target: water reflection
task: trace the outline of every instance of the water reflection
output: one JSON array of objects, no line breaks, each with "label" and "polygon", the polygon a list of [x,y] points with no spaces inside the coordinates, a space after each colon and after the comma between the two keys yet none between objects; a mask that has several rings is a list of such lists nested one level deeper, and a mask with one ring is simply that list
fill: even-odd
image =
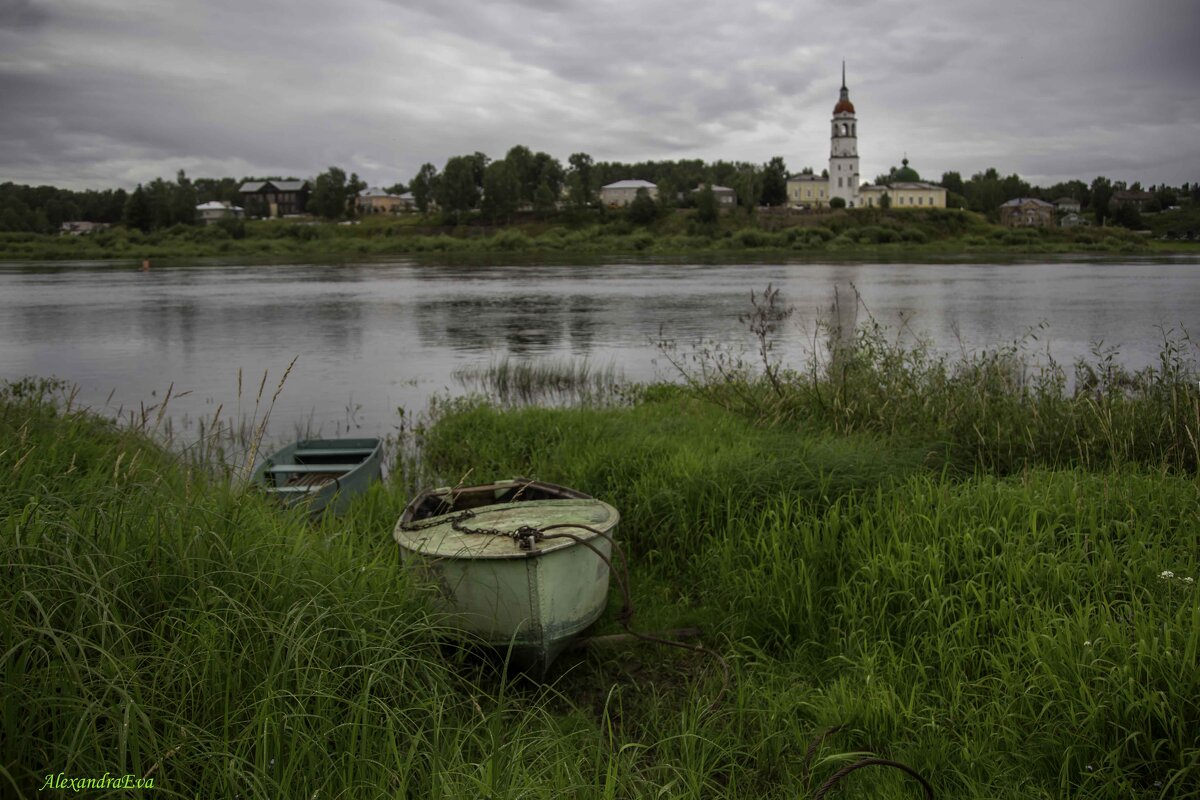
[{"label": "water reflection", "polygon": [[266,370],[271,388],[291,359],[299,357],[272,417],[283,427],[304,419],[323,425],[386,433],[396,422],[395,407],[420,408],[431,393],[455,388],[454,368],[504,358],[587,358],[594,364],[613,362],[632,380],[653,379],[659,333],[686,346],[703,337],[735,346],[751,344],[738,316],[749,311],[749,292],[773,283],[797,312],[777,343],[779,357],[797,366],[810,354],[817,317],[834,324],[845,341],[869,316],[893,329],[891,337],[926,337],[936,349],[949,353],[1002,345],[1047,321],[1033,349],[1046,348],[1063,363],[1088,354],[1095,341],[1121,345],[1121,360],[1134,368],[1153,362],[1162,338],[1157,326],[1200,328],[1200,264],[1195,259],[1160,263],[873,264],[679,263],[432,264],[401,260],[343,265],[173,265],[142,273],[128,264],[24,265],[0,267],[0,378],[57,374],[81,384],[85,400],[99,405],[115,389],[114,403],[133,406],[173,382],[177,391],[193,390],[176,411],[194,416],[237,406],[237,373],[256,384]]}]

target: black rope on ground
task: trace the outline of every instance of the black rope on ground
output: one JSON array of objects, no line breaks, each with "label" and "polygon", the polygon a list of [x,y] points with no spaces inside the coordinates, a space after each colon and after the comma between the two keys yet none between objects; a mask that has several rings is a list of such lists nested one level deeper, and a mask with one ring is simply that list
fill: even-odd
[{"label": "black rope on ground", "polygon": [[801,769],[801,782],[807,788],[809,784],[811,763],[820,746],[827,737],[837,733],[846,728],[846,724],[841,724],[828,729],[817,736],[809,743],[803,758]]},{"label": "black rope on ground", "polygon": [[927,780],[914,769],[900,762],[874,757],[867,757],[841,768],[822,784],[813,796],[813,800],[820,800],[838,783],[851,773],[859,769],[869,766],[883,766],[898,769],[908,774],[920,783],[924,791],[926,800],[935,800],[934,790]]}]

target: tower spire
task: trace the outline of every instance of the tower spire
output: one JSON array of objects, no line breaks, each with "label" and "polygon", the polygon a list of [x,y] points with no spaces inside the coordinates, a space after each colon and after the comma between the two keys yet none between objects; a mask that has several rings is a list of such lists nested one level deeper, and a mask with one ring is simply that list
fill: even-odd
[{"label": "tower spire", "polygon": [[842,84],[841,88],[844,90],[846,89],[845,66],[845,62],[843,59],[842,68]]}]

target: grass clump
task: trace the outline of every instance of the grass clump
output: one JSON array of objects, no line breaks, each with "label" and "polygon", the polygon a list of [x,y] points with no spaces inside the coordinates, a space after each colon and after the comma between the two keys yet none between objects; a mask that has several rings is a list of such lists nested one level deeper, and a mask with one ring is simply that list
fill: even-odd
[{"label": "grass clump", "polygon": [[[1158,364],[1134,372],[1121,367],[1116,350],[1095,348],[1093,361],[1078,361],[1070,371],[1044,353],[1036,364],[1029,348],[1043,331],[1044,324],[1012,344],[954,357],[937,353],[923,340],[910,345],[869,316],[865,325],[818,321],[816,339],[826,344],[801,370],[779,363],[773,353],[773,337],[792,314],[772,289],[752,296],[753,309],[743,317],[757,341],[757,353],[750,357],[707,343],[689,357],[668,341],[661,348],[695,395],[764,424],[812,426],[838,434],[869,432],[921,443],[943,451],[956,468],[1009,474],[1034,465],[1096,468],[1127,463],[1193,473],[1200,467],[1200,380],[1195,345],[1184,330],[1164,330]],[[858,308],[851,314],[836,308],[830,319],[855,318]]]},{"label": "grass clump", "polygon": [[532,361],[506,357],[483,366],[472,365],[455,370],[454,376],[464,387],[481,392],[489,398],[501,404],[560,403],[564,402],[585,403],[606,402],[619,398],[625,383],[622,373],[613,362],[600,368],[585,361]]}]

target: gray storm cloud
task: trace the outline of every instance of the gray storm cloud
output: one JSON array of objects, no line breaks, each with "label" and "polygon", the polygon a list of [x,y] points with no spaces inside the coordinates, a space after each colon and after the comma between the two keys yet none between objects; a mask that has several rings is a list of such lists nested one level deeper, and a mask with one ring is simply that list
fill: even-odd
[{"label": "gray storm cloud", "polygon": [[204,4],[134,0],[0,0],[0,180],[78,187],[127,186],[184,168],[194,175],[314,174],[334,163],[380,184],[409,179],[422,162],[479,150],[497,158],[517,142],[564,158],[580,150],[602,159],[720,158],[760,162],[782,154],[791,167],[822,166],[828,156],[827,125],[845,59],[859,119],[863,174],[868,178],[908,156],[927,177],[952,169],[967,174],[991,166],[1044,183],[1104,174],[1117,179],[1175,183],[1200,179],[1200,111],[1195,78],[1200,72],[1200,4],[1186,0],[1132,4],[1117,0],[988,3],[861,0],[851,3],[502,0],[498,2],[353,0],[338,3],[214,0]]}]

